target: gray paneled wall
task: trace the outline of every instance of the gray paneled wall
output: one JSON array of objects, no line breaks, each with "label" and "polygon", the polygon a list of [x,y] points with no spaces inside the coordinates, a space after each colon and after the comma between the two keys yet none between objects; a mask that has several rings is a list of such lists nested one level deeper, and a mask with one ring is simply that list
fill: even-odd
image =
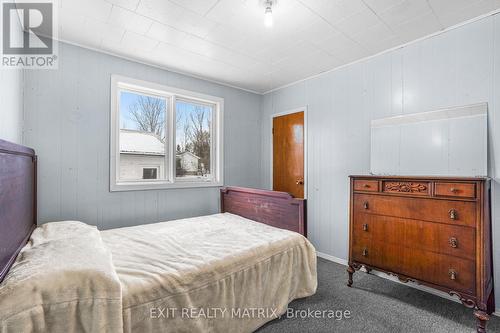
[{"label": "gray paneled wall", "polygon": [[[24,144],[34,147],[40,156],[39,213],[42,222],[66,219],[77,219],[96,225],[103,229],[205,214],[216,212],[218,207],[218,189],[192,189],[109,193],[109,144],[110,74],[118,74],[218,96],[225,98],[225,184],[270,187],[270,127],[272,114],[307,106],[308,212],[310,238],[320,252],[343,259],[347,259],[348,229],[348,175],[368,173],[370,168],[370,121],[393,115],[421,112],[446,107],[484,102],[489,103],[489,173],[495,180],[493,194],[494,249],[496,262],[500,262],[500,195],[500,164],[496,161],[500,155],[500,118],[495,114],[500,99],[500,16],[496,15],[359,63],[333,71],[262,96],[257,95],[64,44],[60,48],[60,69],[56,71],[25,71],[25,123]],[[496,265],[496,282],[500,281],[500,265]],[[1,127],[0,138],[6,131]]]},{"label": "gray paneled wall", "polygon": [[23,70],[17,69],[5,69],[0,71],[0,139],[18,143],[22,143],[23,113]]},{"label": "gray paneled wall", "polygon": [[35,148],[39,157],[39,221],[44,222],[62,220],[80,220],[104,229],[214,213],[218,211],[218,188],[166,190],[158,191],[109,192],[110,75],[117,74],[225,98],[224,123],[225,184],[257,187],[260,183],[260,104],[261,96],[209,82],[147,66],[89,50],[61,43],[59,70],[38,70],[26,71],[25,90],[25,123],[24,144]]},{"label": "gray paneled wall", "polygon": [[[310,238],[320,252],[342,259],[348,259],[348,174],[367,174],[370,169],[370,120],[395,115],[420,112],[441,108],[485,102],[489,103],[489,174],[495,178],[493,193],[493,222],[495,263],[500,262],[500,167],[500,118],[497,114],[500,100],[500,15],[496,15],[376,57],[307,80],[265,95],[262,102],[262,187],[271,187],[270,170],[270,118],[273,114],[307,105],[308,137],[308,228]],[[500,264],[496,264],[496,282],[500,282]],[[500,300],[500,290],[496,297]]]}]

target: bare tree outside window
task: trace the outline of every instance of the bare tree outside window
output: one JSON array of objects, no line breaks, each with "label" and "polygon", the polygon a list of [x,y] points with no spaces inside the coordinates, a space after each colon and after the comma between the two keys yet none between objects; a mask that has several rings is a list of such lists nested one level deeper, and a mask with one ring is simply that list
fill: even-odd
[{"label": "bare tree outside window", "polygon": [[211,124],[213,112],[213,107],[208,105],[198,104],[193,102],[183,101],[176,102],[176,112],[178,119],[177,126],[176,141],[178,148],[176,168],[176,177],[183,177],[196,176],[199,177],[210,177],[211,173]]},{"label": "bare tree outside window", "polygon": [[189,116],[190,120],[190,126],[188,131],[188,135],[191,146],[191,152],[200,157],[200,162],[204,165],[207,172],[210,172],[210,131],[209,133],[210,125],[210,120],[208,116],[208,111],[204,108],[196,106],[193,111]]},{"label": "bare tree outside window", "polygon": [[[120,179],[130,181],[161,179],[165,179],[166,175],[165,155],[166,135],[166,125],[167,99],[163,97],[156,97],[129,91],[123,90],[120,95]],[[145,173],[144,170],[154,170],[154,175],[149,171]],[[149,166],[155,166],[153,169]]]},{"label": "bare tree outside window", "polygon": [[131,118],[136,124],[138,130],[145,132],[154,133],[164,144],[165,140],[165,117],[166,107],[165,100],[159,98],[147,96],[139,95],[136,102],[128,107]]}]

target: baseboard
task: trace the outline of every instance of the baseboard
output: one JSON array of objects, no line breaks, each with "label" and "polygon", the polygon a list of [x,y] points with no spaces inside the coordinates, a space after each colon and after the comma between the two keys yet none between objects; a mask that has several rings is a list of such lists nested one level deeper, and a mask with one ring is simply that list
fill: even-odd
[{"label": "baseboard", "polygon": [[[432,294],[455,302],[460,304],[460,301],[454,297],[444,292],[431,288],[411,282],[405,283],[399,281],[397,277],[391,276],[385,273],[372,270],[370,274],[401,284],[420,290],[427,292]],[[344,259],[320,252],[317,252],[317,256],[324,259],[346,266],[348,265],[348,261]],[[497,311],[493,313],[493,315],[500,317],[500,311]]]},{"label": "baseboard", "polygon": [[348,265],[348,261],[344,259],[343,259],[330,255],[320,252],[317,251],[316,253],[318,257],[334,262],[342,265],[347,266]]}]

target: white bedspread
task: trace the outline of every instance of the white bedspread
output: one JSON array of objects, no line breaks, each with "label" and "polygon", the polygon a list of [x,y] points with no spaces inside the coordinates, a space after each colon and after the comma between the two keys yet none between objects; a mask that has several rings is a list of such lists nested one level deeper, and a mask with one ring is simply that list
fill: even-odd
[{"label": "white bedspread", "polygon": [[251,332],[286,311],[287,304],[294,299],[314,294],[317,286],[316,253],[309,241],[299,234],[275,228],[227,213],[99,232],[96,228],[77,222],[59,222],[46,224],[37,228],[0,286],[0,332],[140,332]]},{"label": "white bedspread", "polygon": [[79,222],[58,222],[43,225],[35,229],[28,244],[23,248],[0,287],[0,333],[37,332],[65,333],[70,332],[122,332],[122,322],[121,286],[113,266],[110,252],[104,244],[97,229]]},{"label": "white bedspread", "polygon": [[314,294],[317,286],[316,263],[316,252],[307,239],[297,233],[275,228],[227,213],[201,217],[112,230],[102,232],[103,241],[112,251],[115,268],[122,284],[124,327],[124,332],[251,332],[285,311],[290,300]]}]

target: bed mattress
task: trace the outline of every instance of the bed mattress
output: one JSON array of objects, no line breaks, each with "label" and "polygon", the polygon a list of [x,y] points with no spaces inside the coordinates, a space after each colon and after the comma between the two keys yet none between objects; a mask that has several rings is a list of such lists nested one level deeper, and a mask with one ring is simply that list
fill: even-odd
[{"label": "bed mattress", "polygon": [[251,332],[285,312],[288,304],[292,300],[314,294],[317,288],[316,255],[314,248],[305,237],[296,233],[272,227],[228,213],[111,230],[101,232],[102,241],[110,249],[114,266],[122,286],[123,328],[125,332]]}]

